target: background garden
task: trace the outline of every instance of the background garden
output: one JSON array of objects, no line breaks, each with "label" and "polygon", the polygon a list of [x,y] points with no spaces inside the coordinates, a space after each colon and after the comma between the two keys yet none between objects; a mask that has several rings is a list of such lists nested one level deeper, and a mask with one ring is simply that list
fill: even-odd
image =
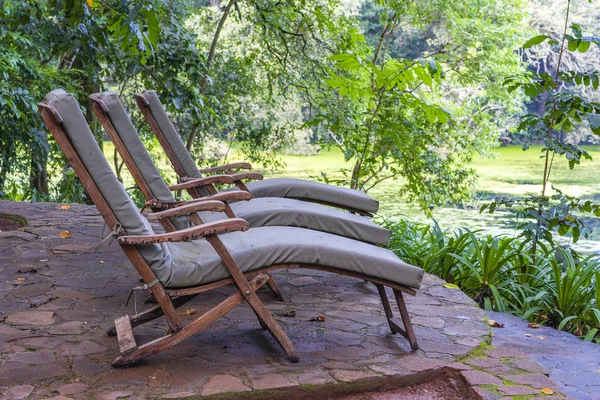
[{"label": "background garden", "polygon": [[[154,88],[168,108],[187,146],[202,166],[245,159],[270,176],[308,177],[364,190],[382,202],[378,221],[394,230],[392,249],[405,259],[461,288],[486,308],[515,313],[533,321],[568,330],[587,340],[600,340],[600,234],[593,229],[599,225],[600,170],[594,158],[600,151],[600,107],[599,100],[600,23],[597,3],[584,0],[413,1],[395,0],[275,0],[183,1],[54,0],[49,2],[4,0],[0,5],[0,198],[23,201],[90,202],[86,194],[54,142],[49,140],[35,107],[45,93],[58,86],[75,93],[118,176],[138,202],[142,201],[119,157],[96,122],[86,95],[111,88],[131,106],[133,93]],[[165,176],[174,181],[170,166],[134,107],[129,108],[135,123]]]}]

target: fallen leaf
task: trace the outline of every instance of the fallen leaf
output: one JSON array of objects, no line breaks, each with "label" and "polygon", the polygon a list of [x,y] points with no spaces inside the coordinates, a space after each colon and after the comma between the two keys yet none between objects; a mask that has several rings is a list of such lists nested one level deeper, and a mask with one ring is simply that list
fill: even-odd
[{"label": "fallen leaf", "polygon": [[72,207],[69,205],[61,205],[59,208],[59,209],[64,210],[68,210]]},{"label": "fallen leaf", "polygon": [[442,285],[444,288],[455,289],[459,289],[459,287],[455,284],[451,283],[447,283]]},{"label": "fallen leaf", "polygon": [[23,277],[19,277],[15,279],[18,281],[23,281],[26,279]]},{"label": "fallen leaf", "polygon": [[546,336],[536,336],[537,339],[541,340],[545,340],[546,338]]},{"label": "fallen leaf", "polygon": [[546,320],[548,319],[548,316],[543,314],[539,316],[541,317],[539,318]]},{"label": "fallen leaf", "polygon": [[186,309],[185,312],[186,315],[190,315],[195,314],[196,310],[192,308],[190,309]]},{"label": "fallen leaf", "polygon": [[540,390],[542,391],[541,392],[545,394],[550,395],[554,394],[554,391],[552,389],[548,388],[544,388]]},{"label": "fallen leaf", "polygon": [[529,323],[528,326],[530,328],[536,329],[540,328],[540,325],[537,323]]},{"label": "fallen leaf", "polygon": [[106,262],[102,261],[98,261],[102,264],[104,264]]},{"label": "fallen leaf", "polygon": [[504,324],[498,322],[490,319],[489,321],[488,319],[488,324],[492,327],[503,328],[504,326]]},{"label": "fallen leaf", "polygon": [[325,316],[316,316],[318,317],[314,317],[309,320],[311,321],[324,322],[325,320]]},{"label": "fallen leaf", "polygon": [[59,235],[61,238],[68,238],[72,237],[72,234],[67,230],[60,232]]}]

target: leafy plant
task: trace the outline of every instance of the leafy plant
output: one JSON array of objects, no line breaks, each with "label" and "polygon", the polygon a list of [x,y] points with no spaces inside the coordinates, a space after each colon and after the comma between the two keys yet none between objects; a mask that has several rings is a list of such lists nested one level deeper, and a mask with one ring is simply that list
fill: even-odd
[{"label": "leafy plant", "polygon": [[600,135],[600,103],[592,101],[579,93],[563,90],[565,84],[590,86],[597,90],[599,83],[597,72],[563,71],[563,60],[567,52],[587,53],[592,43],[600,47],[600,39],[596,36],[584,36],[580,24],[570,24],[572,35],[567,34],[571,1],[567,0],[567,7],[562,35],[555,38],[548,35],[539,35],[529,39],[523,46],[524,50],[546,43],[557,51],[557,59],[553,74],[546,72],[535,72],[507,78],[505,83],[509,91],[513,92],[520,88],[530,97],[544,95],[547,99],[544,112],[540,114],[527,114],[522,116],[517,131],[527,131],[532,140],[541,140],[544,144],[543,150],[544,166],[541,179],[542,188],[540,196],[529,196],[521,198],[497,198],[493,203],[481,205],[480,212],[486,211],[493,213],[500,205],[516,212],[521,220],[519,227],[522,231],[521,235],[532,243],[531,254],[535,255],[541,241],[547,242],[551,248],[557,245],[554,240],[553,231],[562,236],[569,235],[576,243],[582,235],[588,236],[588,230],[583,220],[579,218],[579,213],[591,213],[596,216],[600,216],[600,205],[568,196],[553,186],[555,194],[548,196],[552,167],[556,156],[565,156],[571,170],[585,159],[591,160],[591,156],[581,147],[562,141],[561,135],[579,128],[585,121],[595,135]]},{"label": "leafy plant", "polygon": [[430,225],[412,223],[404,219],[397,221],[383,221],[382,225],[392,230],[391,249],[405,261],[421,267],[426,271],[456,284],[482,307],[486,309],[512,313],[527,319],[571,332],[587,340],[597,340],[600,324],[599,302],[600,298],[600,257],[593,255],[584,257],[570,249],[562,248],[550,248],[542,244],[532,256],[532,243],[526,238],[517,238],[485,236],[462,228],[455,231],[441,229],[435,221]]},{"label": "leafy plant", "polygon": [[575,251],[557,247],[555,259],[549,260],[550,267],[539,271],[540,273],[549,276],[547,288],[527,300],[540,304],[544,311],[548,323],[560,330],[566,330],[580,336],[584,336],[600,326],[600,307],[597,301],[597,279],[600,272],[600,261],[595,255],[582,258]]},{"label": "leafy plant", "polygon": [[516,267],[517,253],[513,246],[514,238],[487,237],[479,239],[472,233],[467,233],[470,237],[470,247],[462,254],[451,254],[458,260],[460,273],[455,281],[484,308],[490,310],[507,311],[500,291],[505,291],[509,293],[510,278],[514,275]]}]

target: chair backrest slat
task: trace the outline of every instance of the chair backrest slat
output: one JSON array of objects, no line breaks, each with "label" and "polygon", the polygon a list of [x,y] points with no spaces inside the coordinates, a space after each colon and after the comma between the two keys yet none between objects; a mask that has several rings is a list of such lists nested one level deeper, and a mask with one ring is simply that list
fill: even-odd
[{"label": "chair backrest slat", "polygon": [[[52,119],[52,115],[49,111],[43,113],[44,120],[48,125],[62,150],[110,228],[114,229],[117,223],[121,225],[125,233],[131,235],[153,235],[154,233],[149,223],[140,213],[111,169],[95,139],[75,98],[63,90],[59,89],[53,91],[46,95],[47,104],[57,113],[62,121],[59,123]],[[171,272],[171,256],[167,246],[155,244],[151,245],[138,246],[137,249],[147,264],[162,282],[167,282]]]},{"label": "chair backrest slat", "polygon": [[[165,152],[173,165],[177,173],[180,177],[201,178],[202,175],[182,140],[155,91],[146,91],[140,95],[145,103],[141,104],[138,97],[138,104],[147,119],[151,119],[149,122],[157,138],[165,150]],[[198,191],[201,196],[205,196],[211,194],[204,188],[199,188]]]},{"label": "chair backrest slat", "polygon": [[173,150],[173,152],[186,175],[192,178],[201,178],[202,176],[196,164],[190,155],[177,131],[155,91],[147,91],[141,94],[148,102],[147,106],[166,141]]},{"label": "chair backrest slat", "polygon": [[[96,113],[109,137],[115,146],[144,196],[148,200],[156,199],[160,202],[174,202],[175,198],[157,168],[137,132],[128,114],[116,93],[108,91],[90,96],[95,100],[94,106]],[[164,227],[170,231],[184,229],[193,226],[188,218],[183,216],[170,219],[171,227]]]}]

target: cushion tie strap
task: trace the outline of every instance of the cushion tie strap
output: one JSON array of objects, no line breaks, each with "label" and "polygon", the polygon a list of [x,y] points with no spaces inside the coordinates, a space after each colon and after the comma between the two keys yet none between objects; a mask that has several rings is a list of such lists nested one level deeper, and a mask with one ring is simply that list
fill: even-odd
[{"label": "cushion tie strap", "polygon": [[108,241],[110,241],[109,245],[113,242],[111,241],[125,231],[124,230],[121,224],[117,222],[117,223],[112,231],[97,244],[93,250],[92,253],[94,253],[103,245]]},{"label": "cushion tie strap", "polygon": [[[132,288],[132,289],[129,294],[123,307],[127,307],[132,296],[133,295],[134,295],[136,290],[145,290],[149,289],[160,282],[156,279],[150,282],[150,283],[139,286]],[[137,303],[138,302],[134,301],[135,314],[137,314]]]}]

